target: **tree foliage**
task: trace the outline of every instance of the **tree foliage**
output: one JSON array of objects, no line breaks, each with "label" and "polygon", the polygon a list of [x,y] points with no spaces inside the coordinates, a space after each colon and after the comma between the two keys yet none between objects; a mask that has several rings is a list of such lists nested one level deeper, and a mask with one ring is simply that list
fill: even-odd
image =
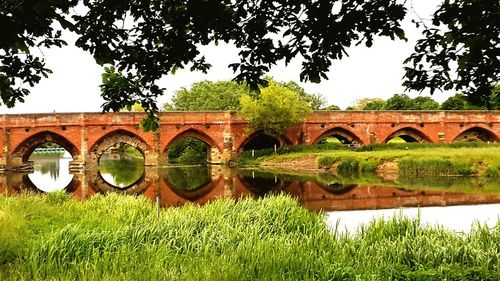
[{"label": "tree foliage", "polygon": [[434,14],[430,25],[422,21],[416,23],[424,26],[424,38],[417,41],[414,53],[404,62],[407,64],[404,84],[407,88],[420,91],[428,88],[433,94],[437,89],[446,90],[454,89],[464,93],[472,104],[479,105],[485,105],[490,109],[494,101],[491,93],[495,84],[499,81],[500,73],[500,57],[499,53],[500,45],[500,2],[489,0],[445,0]]},{"label": "tree foliage", "polygon": [[[163,110],[168,111],[187,111],[228,110],[237,110],[241,109],[240,100],[243,95],[248,95],[257,98],[259,93],[251,90],[246,84],[238,83],[234,81],[201,81],[193,84],[190,89],[183,88],[174,93],[171,102],[163,105]],[[304,101],[313,109],[320,109],[325,103],[325,98],[319,94],[312,94],[306,93],[304,89],[295,82],[291,81],[287,82],[277,82],[272,77],[266,76],[265,79],[271,83],[275,83],[280,85],[289,89],[298,95],[300,100]]]},{"label": "tree foliage", "polygon": [[395,94],[390,98],[386,100],[379,98],[364,98],[357,100],[355,104],[347,109],[350,110],[438,110],[440,106],[438,102],[434,101],[432,98],[428,97],[419,96],[415,98],[412,98],[405,94]]},{"label": "tree foliage", "polygon": [[183,88],[180,90],[175,92],[171,100],[171,103],[164,104],[163,109],[169,111],[195,111],[218,110],[238,110],[240,107],[239,102],[242,95],[250,93],[249,88],[243,84],[239,84],[232,81],[218,81],[214,82],[210,81],[203,81],[201,82],[194,83],[190,89]]},{"label": "tree foliage", "polygon": [[384,100],[380,98],[362,98],[355,101],[354,105],[348,107],[348,110],[366,110],[367,105],[373,102],[384,102]]},{"label": "tree foliage", "polygon": [[48,1],[26,0],[1,0],[0,5],[0,96],[3,104],[11,108],[18,102],[24,102],[24,97],[30,93],[28,86],[32,87],[50,74],[51,70],[45,67],[44,59],[39,55],[35,55],[39,47],[60,47],[67,44],[61,38],[61,29],[54,26],[68,27],[72,25],[66,19],[64,15],[68,13],[70,8],[77,4],[79,0],[54,0]]},{"label": "tree foliage", "polygon": [[299,100],[299,95],[285,86],[274,83],[272,83],[267,87],[262,89],[261,94],[259,98],[253,98],[248,95],[241,96],[241,108],[240,113],[248,122],[251,129],[255,131],[262,130],[264,133],[277,138],[283,144],[283,135],[287,129],[302,123],[307,115],[311,110],[306,101]]},{"label": "tree foliage", "polygon": [[[347,54],[346,49],[355,44],[365,44],[370,47],[375,36],[405,39],[400,24],[406,13],[402,3],[396,0],[362,1],[357,0],[317,1],[276,0],[262,1],[199,0],[177,1],[151,0],[138,1],[130,0],[55,0],[47,1],[25,0],[2,0],[0,6],[0,61],[0,94],[4,104],[11,107],[30,92],[24,84],[34,85],[51,71],[45,68],[43,58],[31,54],[38,46],[60,46],[64,44],[60,37],[62,29],[67,29],[78,34],[77,46],[91,53],[99,65],[108,66],[102,87],[103,111],[118,111],[125,106],[139,102],[152,120],[157,109],[155,99],[165,91],[155,84],[163,76],[184,68],[205,72],[211,67],[200,50],[204,45],[221,42],[233,43],[239,50],[239,60],[229,66],[235,73],[235,81],[244,81],[255,90],[268,83],[261,78],[276,63],[283,60],[288,64],[295,56],[302,56],[303,62],[300,77],[302,81],[320,82],[326,75],[333,60],[340,59]],[[79,2],[83,14],[68,14]]]}]

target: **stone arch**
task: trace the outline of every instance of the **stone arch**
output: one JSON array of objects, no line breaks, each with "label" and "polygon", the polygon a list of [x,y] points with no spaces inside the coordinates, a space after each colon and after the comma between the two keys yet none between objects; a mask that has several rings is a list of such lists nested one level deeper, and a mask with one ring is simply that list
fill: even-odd
[{"label": "stone arch", "polygon": [[164,152],[166,152],[171,144],[182,139],[187,137],[191,137],[199,140],[205,143],[209,146],[211,147],[215,147],[221,151],[222,151],[222,146],[220,145],[209,136],[206,134],[198,130],[193,128],[190,128],[178,134],[168,142],[164,150]]},{"label": "stone arch", "polygon": [[350,131],[346,129],[338,127],[334,127],[336,128],[329,129],[324,132],[318,137],[313,141],[313,144],[317,144],[324,138],[329,136],[333,136],[341,141],[342,144],[351,145],[362,145],[363,143],[359,137],[357,135]]},{"label": "stone arch", "polygon": [[183,131],[178,134],[168,142],[163,151],[163,154],[167,154],[170,146],[174,143],[185,138],[191,137],[200,141],[206,144],[208,150],[207,152],[208,162],[220,162],[222,158],[223,149],[221,144],[219,144],[213,139],[208,135],[203,132],[193,128],[188,129]]},{"label": "stone arch", "polygon": [[127,194],[141,194],[152,184],[152,180],[148,177],[147,179],[146,170],[138,180],[131,184],[125,187],[120,188],[112,185],[105,180],[98,169],[87,170],[87,177],[89,182],[94,189],[95,190],[102,193],[109,193],[111,192]]},{"label": "stone arch", "polygon": [[79,148],[66,138],[56,133],[49,131],[43,131],[33,135],[29,137],[18,145],[13,151],[12,156],[14,158],[20,158],[22,161],[22,163],[26,163],[34,150],[39,146],[44,143],[51,142],[56,144],[62,147],[69,152],[74,159],[76,159],[80,153]]},{"label": "stone arch", "polygon": [[[31,191],[38,193],[44,193],[44,191],[43,191],[36,187],[36,186],[31,180],[27,174],[26,174],[22,176],[22,187]],[[67,186],[63,188],[63,190],[69,193],[73,193],[75,191],[80,187],[81,183],[79,179],[75,176],[73,176],[72,180],[69,182]]]},{"label": "stone arch", "polygon": [[177,188],[170,183],[168,179],[163,177],[162,179],[167,186],[177,195],[187,200],[194,201],[199,199],[202,198],[213,190],[216,185],[217,180],[216,182],[210,179],[206,182],[198,187],[198,188],[191,190],[184,190]]},{"label": "stone arch", "polygon": [[403,128],[399,129],[392,133],[384,139],[383,143],[387,143],[390,140],[396,137],[400,137],[401,138],[407,142],[416,142],[421,143],[432,142],[430,138],[427,135],[420,131],[414,128],[408,127]]},{"label": "stone arch", "polygon": [[345,184],[341,182],[333,182],[331,183],[327,183],[323,184],[317,183],[319,187],[329,193],[337,195],[341,195],[346,193],[349,192],[359,186],[357,185],[359,184]]},{"label": "stone arch", "polygon": [[454,138],[452,142],[498,142],[500,141],[498,136],[493,132],[487,129],[480,127],[476,126],[465,130],[460,133]]},{"label": "stone arch", "polygon": [[[251,142],[256,140],[257,139],[262,137],[271,140],[273,138],[278,147],[280,142],[276,137],[271,136],[260,129],[259,131],[254,132],[247,136],[237,149],[237,151],[239,151],[244,150],[245,146],[249,145]],[[286,136],[285,137],[284,141],[285,145],[291,145],[292,143]],[[261,148],[255,148],[258,149],[263,149]]]},{"label": "stone arch", "polygon": [[152,148],[141,138],[135,134],[126,130],[121,129],[110,132],[99,139],[89,151],[89,160],[91,165],[98,165],[99,159],[108,148],[118,143],[125,143],[135,148],[143,154],[144,158],[144,164],[147,166],[156,165],[156,154]]}]

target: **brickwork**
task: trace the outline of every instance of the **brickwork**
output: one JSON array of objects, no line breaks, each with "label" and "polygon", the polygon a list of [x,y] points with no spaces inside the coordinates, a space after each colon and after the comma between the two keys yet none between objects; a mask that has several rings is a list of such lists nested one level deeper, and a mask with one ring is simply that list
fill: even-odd
[{"label": "brickwork", "polygon": [[[74,159],[74,164],[79,167],[95,167],[102,152],[116,142],[124,142],[132,145],[145,154],[145,165],[154,166],[167,162],[166,152],[171,144],[185,137],[194,137],[208,144],[210,163],[223,163],[235,157],[244,145],[256,134],[248,129],[248,124],[234,112],[171,112],[161,114],[161,128],[156,132],[144,132],[138,125],[145,115],[141,113],[80,113],[5,115],[0,115],[0,126],[2,130],[0,141],[3,145],[0,151],[0,170],[13,170],[24,165],[28,165],[27,160],[32,151],[41,144],[49,141],[59,144],[70,152]],[[286,142],[293,145],[318,143],[325,136],[333,136],[348,144],[360,145],[386,142],[396,136],[412,141],[439,143],[450,143],[454,141],[477,141],[500,142],[500,111],[318,111],[310,114],[305,123],[290,129],[286,134]]]}]

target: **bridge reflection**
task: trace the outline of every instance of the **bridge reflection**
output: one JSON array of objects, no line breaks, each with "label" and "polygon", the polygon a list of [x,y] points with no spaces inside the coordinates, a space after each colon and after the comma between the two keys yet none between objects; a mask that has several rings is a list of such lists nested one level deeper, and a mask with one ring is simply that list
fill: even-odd
[{"label": "bridge reflection", "polygon": [[[98,170],[91,170],[84,174],[76,174],[64,190],[76,198],[83,200],[90,198],[96,194],[104,194],[112,192],[127,194],[141,194],[154,202],[159,202],[161,207],[180,206],[187,203],[204,204],[219,198],[230,197],[236,200],[245,197],[252,197],[256,198],[275,193],[286,193],[297,199],[303,206],[314,211],[387,209],[389,208],[486,204],[500,202],[500,187],[493,192],[486,193],[480,193],[480,187],[475,188],[477,192],[461,192],[421,188],[413,190],[406,190],[392,183],[386,183],[382,182],[374,184],[343,182],[330,176],[329,181],[325,180],[297,178],[293,176],[283,176],[255,171],[244,171],[230,170],[215,166],[209,169],[201,168],[195,173],[205,173],[200,180],[185,181],[189,175],[179,181],[179,170],[171,169],[158,169],[147,167],[141,179],[127,188],[119,188],[111,185],[103,179]],[[24,191],[43,192],[36,187],[27,174],[0,174],[0,194],[14,196]]]}]

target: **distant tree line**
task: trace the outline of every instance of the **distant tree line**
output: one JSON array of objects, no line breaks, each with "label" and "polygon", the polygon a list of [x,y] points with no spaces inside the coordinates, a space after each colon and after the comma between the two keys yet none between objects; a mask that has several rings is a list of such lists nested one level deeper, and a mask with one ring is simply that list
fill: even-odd
[{"label": "distant tree line", "polygon": [[[412,98],[405,94],[397,94],[386,100],[379,98],[364,98],[357,100],[355,104],[346,108],[346,110],[488,110],[487,105],[480,106],[472,104],[466,96],[460,92],[449,98],[441,104],[429,97],[419,96],[415,98]],[[491,98],[492,102],[489,109],[496,110],[500,110],[500,84],[497,84],[493,90]]]}]

